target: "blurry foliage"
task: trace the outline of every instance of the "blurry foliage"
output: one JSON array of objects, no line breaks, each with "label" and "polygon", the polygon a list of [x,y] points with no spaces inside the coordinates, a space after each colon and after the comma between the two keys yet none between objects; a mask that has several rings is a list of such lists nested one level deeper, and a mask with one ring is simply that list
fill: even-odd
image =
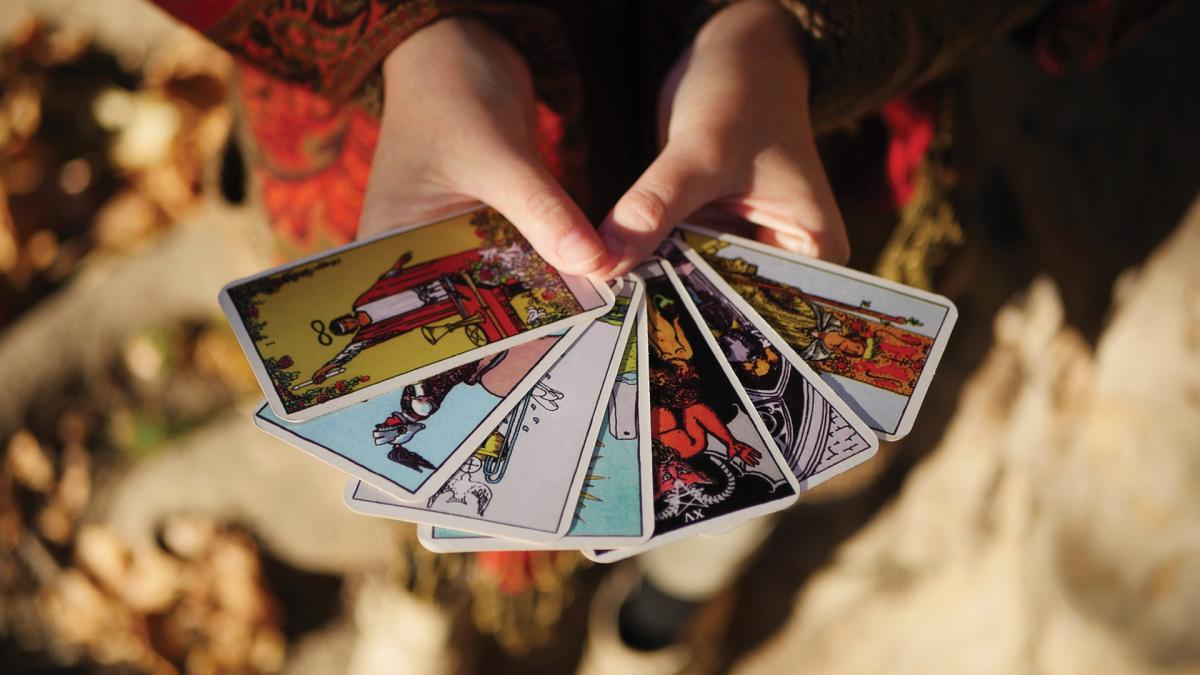
[{"label": "blurry foliage", "polygon": [[47,623],[46,643],[39,646],[67,662],[85,659],[99,665],[150,672],[235,673],[271,673],[281,668],[286,650],[278,604],[267,591],[256,544],[246,533],[199,518],[176,517],[164,524],[159,547],[134,549],[107,528],[91,525],[80,532],[68,564],[45,572],[51,578],[37,595],[37,620]]},{"label": "blurry foliage", "polygon": [[282,661],[281,619],[260,576],[258,550],[248,536],[210,522],[190,521],[164,525],[163,550],[132,550],[117,536],[87,522],[87,511],[96,487],[128,461],[151,455],[165,442],[205,422],[257,388],[234,339],[223,324],[194,323],[159,328],[132,336],[108,372],[59,392],[50,401],[32,407],[21,428],[0,445],[0,551],[0,637],[14,640],[28,659],[40,654],[56,663],[122,664],[146,671],[168,672],[181,665],[188,672],[272,672]]},{"label": "blurry foliage", "polygon": [[228,407],[238,395],[250,394],[257,390],[253,376],[233,336],[224,325],[215,323],[159,327],[133,336],[125,345],[120,363],[115,370],[110,411],[105,432],[108,446],[127,457],[138,458],[151,454],[164,442],[196,427]]},{"label": "blurry foliage", "polygon": [[[117,671],[218,673],[273,672],[281,668],[286,647],[281,609],[268,586],[258,545],[241,529],[201,519],[178,517],[164,523],[158,545],[135,547],[88,517],[95,497],[114,473],[215,416],[258,389],[234,338],[223,322],[199,320],[162,325],[131,336],[103,373],[70,382],[29,405],[24,419],[3,420],[3,429],[16,430],[0,442],[0,669],[6,672],[79,667]],[[80,32],[56,29],[32,20],[0,47],[0,330],[44,300],[92,256],[127,254],[164,232],[200,202],[207,175],[227,144],[232,117],[226,100],[230,74],[229,58],[210,45],[166,45],[140,66],[126,67]],[[63,348],[86,336],[66,336]]]},{"label": "blurry foliage", "polygon": [[126,70],[116,58],[93,45],[86,33],[52,28],[31,20],[0,49],[0,327],[9,323],[64,281],[86,255],[98,250],[125,250],[164,230],[199,199],[205,167],[225,148],[232,117],[226,99],[231,67],[228,57],[212,46],[200,54],[192,44],[159,51],[137,72]]}]

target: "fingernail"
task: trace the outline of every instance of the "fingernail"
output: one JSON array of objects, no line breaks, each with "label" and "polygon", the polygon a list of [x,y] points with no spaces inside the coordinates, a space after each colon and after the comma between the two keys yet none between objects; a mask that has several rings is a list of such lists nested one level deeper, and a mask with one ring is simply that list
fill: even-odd
[{"label": "fingernail", "polygon": [[776,236],[778,240],[783,247],[792,251],[811,257],[820,257],[820,251],[811,237],[804,237],[782,232],[776,232]]},{"label": "fingernail", "polygon": [[570,271],[579,274],[590,272],[602,262],[605,255],[605,250],[593,234],[584,232],[579,227],[568,233],[560,239],[557,249],[557,253],[564,263],[572,267]]}]

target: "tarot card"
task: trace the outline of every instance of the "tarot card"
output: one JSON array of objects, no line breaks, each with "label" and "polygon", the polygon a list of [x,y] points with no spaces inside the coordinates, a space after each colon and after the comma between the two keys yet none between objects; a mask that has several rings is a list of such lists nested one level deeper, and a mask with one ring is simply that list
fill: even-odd
[{"label": "tarot card", "polygon": [[572,522],[576,505],[607,407],[616,373],[644,291],[644,283],[628,275],[612,310],[592,324],[457,470],[424,504],[403,504],[354,479],[347,485],[346,502],[352,510],[392,518],[535,542],[549,542],[564,536]]},{"label": "tarot card", "polygon": [[669,238],[660,246],[659,253],[670,262],[710,331],[798,480],[801,490],[808,489],[869,459],[878,449],[878,438],[762,318],[717,275],[705,275],[697,267],[698,254]]},{"label": "tarot card", "polygon": [[220,301],[275,415],[288,421],[302,421],[348,406],[526,342],[594,319],[611,309],[613,296],[606,286],[581,277],[564,276],[544,261],[510,223],[493,210],[482,209],[431,223],[412,226],[230,283],[220,293]]},{"label": "tarot card", "polygon": [[729,529],[740,522],[788,507],[798,497],[798,482],[727,361],[719,355],[719,348],[683,287],[666,261],[652,260],[636,269],[646,282],[655,516],[655,532],[644,546],[584,552],[588,557],[601,562],[610,562],[693,535]]},{"label": "tarot card", "polygon": [[472,453],[518,401],[522,399],[586,329],[587,325],[576,325],[561,334],[546,335],[499,353],[446,371],[359,404],[304,422],[288,422],[278,417],[265,402],[255,413],[252,420],[259,428],[402,501],[424,501],[447,480]]},{"label": "tarot card", "polygon": [[565,537],[548,544],[535,544],[503,538],[491,537],[439,527],[422,526],[418,529],[419,539],[426,548],[439,552],[454,552],[500,550],[556,550],[635,546],[644,543],[653,532],[654,518],[650,468],[649,385],[647,375],[646,313],[643,302],[638,310],[636,330],[630,333],[613,386],[600,435],[595,445],[583,487],[576,505],[574,520]]},{"label": "tarot card", "polygon": [[719,276],[759,314],[883,440],[897,440],[909,432],[943,353],[958,312],[947,298],[843,267],[791,253],[750,240],[689,225],[681,225],[676,237],[698,252],[697,267],[713,276]]}]

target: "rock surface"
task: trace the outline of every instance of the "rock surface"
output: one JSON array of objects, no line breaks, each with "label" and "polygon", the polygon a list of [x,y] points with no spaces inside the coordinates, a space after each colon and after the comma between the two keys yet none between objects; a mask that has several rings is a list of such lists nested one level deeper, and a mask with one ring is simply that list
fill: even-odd
[{"label": "rock surface", "polygon": [[841,548],[833,562],[804,588],[788,622],[767,644],[737,665],[740,673],[792,672],[801,663],[805,673],[1137,673],[1196,672],[1200,667],[1200,419],[1200,221],[1199,201],[1176,233],[1135,273],[1127,274],[1118,285],[1110,321],[1094,352],[1064,321],[1064,308],[1054,285],[1042,278],[996,317],[994,348],[964,391],[960,406],[939,447],[914,471],[892,505]]},{"label": "rock surface", "polygon": [[[269,265],[263,224],[256,211],[205,204],[164,238],[129,256],[90,261],[65,288],[10,327],[0,345],[0,374],[8,384],[0,399],[0,421],[19,420],[29,403],[71,380],[87,380],[106,367],[122,343],[141,330],[186,318],[209,318],[219,313],[216,297],[222,286],[232,279],[251,274]],[[72,343],[72,349],[57,350],[54,359],[44,358],[45,346],[60,343],[63,336],[87,336]]]},{"label": "rock surface", "polygon": [[328,573],[344,573],[384,567],[398,552],[398,523],[384,519],[363,517],[346,509],[342,497],[346,475],[257,429],[250,422],[248,409],[235,411],[147,461],[137,464],[114,485],[102,519],[133,545],[151,546],[160,527],[170,515],[204,515],[223,522],[242,523],[259,537],[266,548],[289,564],[307,570]]}]

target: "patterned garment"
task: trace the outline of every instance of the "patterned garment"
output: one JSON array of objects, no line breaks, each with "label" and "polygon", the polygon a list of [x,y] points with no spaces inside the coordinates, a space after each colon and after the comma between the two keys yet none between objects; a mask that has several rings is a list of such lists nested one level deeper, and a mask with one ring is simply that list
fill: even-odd
[{"label": "patterned garment", "polygon": [[[582,204],[588,202],[588,181],[612,186],[631,183],[652,145],[645,132],[618,128],[653,109],[655,90],[664,70],[702,21],[727,2],[706,0],[673,0],[655,3],[608,3],[601,9],[571,2],[473,2],[465,0],[156,0],[158,5],[237,55],[241,70],[239,93],[254,149],[251,166],[287,258],[351,240],[356,230],[379,128],[382,85],[378,66],[389,52],[415,31],[444,16],[466,12],[485,17],[521,49],[532,67],[539,100],[539,137],[542,154],[553,172]],[[882,15],[868,0],[792,0],[813,72],[813,116],[817,129],[829,129],[881,107],[891,132],[887,174],[898,204],[906,203],[912,192],[913,173],[928,150],[937,113],[936,96],[902,94],[953,69],[1019,23],[1042,12],[1033,29],[1035,54],[1050,73],[1095,64],[1113,49],[1136,36],[1171,3],[1112,0],[1062,0],[1045,9],[1046,0],[996,0],[964,4],[956,0],[929,0],[893,5]],[[592,120],[583,119],[583,91],[619,110]],[[587,157],[584,131],[617,139]],[[634,93],[617,92],[608,84],[620,82]],[[598,201],[615,199],[610,186]]]},{"label": "patterned garment", "polygon": [[467,12],[484,16],[528,55],[538,95],[539,149],[550,170],[578,199],[583,192],[583,134],[567,126],[580,120],[581,102],[577,72],[561,19],[554,12],[534,5],[486,2],[373,0],[158,0],[159,5],[232,52],[239,62],[238,94],[252,149],[250,166],[287,259],[350,241],[356,232],[379,128],[378,115],[382,101],[381,63],[388,53],[413,32],[443,16]]},{"label": "patterned garment", "polygon": [[[530,64],[538,97],[538,147],[550,170],[586,210],[591,196],[600,207],[612,203],[645,166],[654,149],[649,125],[636,123],[650,118],[663,73],[704,20],[728,2],[709,0],[664,0],[655,3],[475,2],[463,0],[155,0],[161,7],[235,54],[240,66],[238,92],[252,150],[249,161],[286,259],[350,241],[356,232],[379,129],[382,89],[379,65],[388,53],[414,32],[443,16],[468,12],[485,18],[520,49]],[[1019,24],[1030,23],[1031,46],[1043,67],[1051,73],[1089,66],[1137,35],[1171,3],[1162,1],[1092,0],[980,0],[921,0],[883,5],[865,0],[786,0],[796,16],[812,75],[812,113],[817,131],[832,129],[879,109],[890,131],[886,170],[893,200],[902,207],[914,196],[917,172],[935,141],[941,96],[927,83],[947,74]],[[550,629],[530,622],[560,610],[577,557],[552,552],[481,553],[472,559],[477,624],[512,649]],[[897,333],[874,336],[878,357],[869,376],[882,386],[904,391],[911,363],[923,358],[923,346]],[[604,114],[584,115],[584,93]],[[605,138],[588,153],[584,137]]]}]

